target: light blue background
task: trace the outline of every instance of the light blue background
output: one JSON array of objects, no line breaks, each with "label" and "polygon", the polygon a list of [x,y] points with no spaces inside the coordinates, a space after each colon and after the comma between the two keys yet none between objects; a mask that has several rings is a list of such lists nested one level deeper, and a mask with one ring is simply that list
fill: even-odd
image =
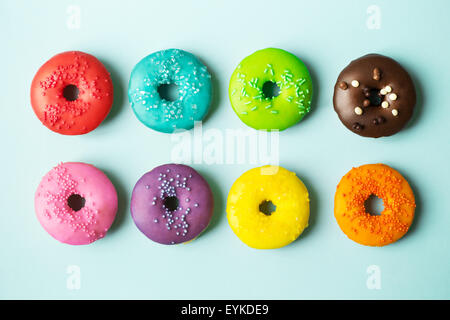
[{"label": "light blue background", "polygon": [[[418,298],[450,298],[450,255],[449,164],[450,82],[449,62],[450,1],[421,1],[241,1],[11,1],[0,0],[1,66],[0,86],[1,126],[0,298],[165,298],[253,298],[257,299],[362,298],[367,299]],[[280,164],[298,174],[310,190],[312,202],[310,226],[296,242],[279,250],[259,251],[248,248],[233,234],[226,221],[225,204],[228,191],[235,179],[253,165],[194,165],[211,183],[217,203],[212,224],[200,238],[188,245],[164,246],[153,243],[137,230],[129,214],[129,201],[132,188],[141,175],[156,166],[170,161],[172,142],[169,135],[158,133],[144,127],[133,114],[126,97],[127,82],[133,66],[145,55],[161,49],[176,47],[195,53],[212,71],[216,91],[213,109],[203,128],[245,128],[230,107],[227,95],[228,78],[241,59],[256,50],[270,46],[283,48],[299,56],[311,70],[316,92],[311,113],[298,125],[282,133],[280,139]],[[44,127],[33,114],[29,100],[29,87],[35,72],[49,57],[66,50],[80,50],[96,55],[111,72],[115,88],[115,103],[109,116],[96,130],[86,135],[71,137],[55,134]],[[356,136],[342,125],[332,107],[333,86],[339,72],[353,59],[370,52],[376,52],[393,57],[406,67],[413,77],[418,91],[417,112],[407,128],[394,136],[375,140]],[[116,186],[120,200],[117,220],[105,238],[89,246],[61,245],[42,229],[34,214],[33,199],[35,190],[42,176],[60,161],[79,161],[91,163],[104,170]],[[333,201],[336,184],[353,165],[382,162],[399,170],[411,183],[417,198],[417,215],[410,232],[397,243],[381,248],[363,247],[349,240],[340,230],[333,216]],[[366,27],[367,9],[370,4],[379,5],[382,14],[381,29],[372,31]],[[73,31],[66,27],[68,3],[81,7],[81,28]],[[81,290],[68,290],[66,267],[77,264],[81,270]],[[366,268],[377,264],[381,271],[381,290],[368,290]]]}]

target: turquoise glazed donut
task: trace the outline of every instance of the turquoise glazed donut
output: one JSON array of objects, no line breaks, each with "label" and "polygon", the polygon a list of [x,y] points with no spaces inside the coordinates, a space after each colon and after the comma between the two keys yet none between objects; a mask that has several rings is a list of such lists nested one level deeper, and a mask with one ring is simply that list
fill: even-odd
[{"label": "turquoise glazed donut", "polygon": [[[206,67],[191,53],[178,49],[168,49],[153,53],[145,57],[134,67],[130,78],[128,94],[132,109],[139,120],[149,128],[162,132],[171,133],[178,129],[192,129],[195,121],[201,121],[206,115],[210,106],[212,94],[211,76]],[[176,85],[178,97],[175,101],[169,101],[162,98],[157,89],[162,85]]]}]

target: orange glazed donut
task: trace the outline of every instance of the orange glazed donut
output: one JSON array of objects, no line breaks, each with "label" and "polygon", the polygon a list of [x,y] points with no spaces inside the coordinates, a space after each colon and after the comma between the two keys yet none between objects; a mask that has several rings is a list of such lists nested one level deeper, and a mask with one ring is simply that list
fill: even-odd
[{"label": "orange glazed donut", "polygon": [[78,51],[68,51],[56,55],[40,67],[32,82],[31,89],[31,102],[34,112],[42,123],[51,130],[64,135],[78,135],[87,133],[95,129],[106,117],[112,107],[113,99],[113,85],[108,71],[97,58],[89,54]]},{"label": "orange glazed donut", "polygon": [[[413,221],[415,208],[415,200],[413,192],[407,181],[395,170],[385,164],[368,164],[350,170],[340,181],[336,189],[334,211],[335,217],[342,231],[352,240],[360,244],[370,246],[383,246],[394,242],[405,235]],[[369,214],[365,209],[365,202],[372,194],[384,200],[384,210],[377,216]]]}]

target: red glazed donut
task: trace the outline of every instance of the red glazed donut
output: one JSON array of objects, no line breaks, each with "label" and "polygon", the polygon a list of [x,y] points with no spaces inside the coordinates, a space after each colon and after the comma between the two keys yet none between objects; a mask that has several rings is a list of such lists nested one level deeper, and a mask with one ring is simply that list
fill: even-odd
[{"label": "red glazed donut", "polygon": [[108,71],[98,59],[91,55],[78,51],[68,51],[56,55],[46,62],[37,72],[32,82],[31,89],[31,103],[34,111],[41,122],[51,130],[64,135],[78,135],[87,133],[93,130],[105,119],[111,108],[113,101],[113,85]]}]

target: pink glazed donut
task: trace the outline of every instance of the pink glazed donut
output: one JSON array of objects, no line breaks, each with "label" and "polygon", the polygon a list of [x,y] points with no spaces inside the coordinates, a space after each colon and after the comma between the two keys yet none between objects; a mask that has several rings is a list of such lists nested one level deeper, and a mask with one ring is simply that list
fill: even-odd
[{"label": "pink glazed donut", "polygon": [[193,240],[209,225],[213,212],[213,195],[208,183],[199,173],[189,166],[178,164],[166,164],[157,167],[140,178],[133,189],[130,208],[132,217],[138,229],[153,241],[163,244],[176,244]]},{"label": "pink glazed donut", "polygon": [[86,245],[104,237],[114,220],[117,211],[118,203],[117,193],[112,183],[104,173],[92,165],[78,162],[66,162],[58,165],[48,172],[42,179],[35,194],[35,209],[37,217],[42,226],[52,237],[61,242],[73,245]]}]

